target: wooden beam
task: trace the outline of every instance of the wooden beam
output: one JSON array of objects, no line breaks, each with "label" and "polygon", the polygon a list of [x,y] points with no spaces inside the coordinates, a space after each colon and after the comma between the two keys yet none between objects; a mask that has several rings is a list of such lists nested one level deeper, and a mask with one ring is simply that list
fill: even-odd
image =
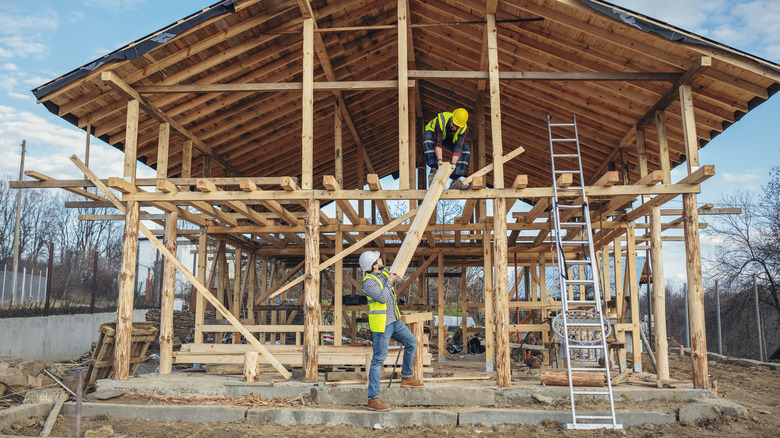
[{"label": "wooden beam", "polygon": [[682,85],[679,89],[681,108],[681,112],[684,134],[684,138],[686,157],[686,161],[689,175],[699,169],[699,145],[695,119],[692,92],[690,85]]},{"label": "wooden beam", "polygon": [[406,269],[409,264],[420,241],[430,218],[434,211],[447,179],[453,171],[452,165],[447,162],[443,162],[439,167],[424,199],[418,208],[419,212],[415,217],[411,225],[409,233],[404,240],[390,270],[390,272],[404,276]]},{"label": "wooden beam", "polygon": [[[511,72],[503,71],[499,73],[499,80],[547,81],[609,81],[632,82],[673,82],[680,79],[684,74],[678,73],[624,72]],[[453,79],[462,80],[466,79],[489,80],[489,71],[483,71],[418,70],[412,70],[407,73],[410,79]]]},{"label": "wooden beam", "polygon": [[396,288],[396,295],[399,295],[407,288],[418,278],[419,278],[432,263],[437,257],[435,254],[428,257],[417,269],[412,275],[407,278],[401,286]]},{"label": "wooden beam", "polygon": [[182,153],[182,167],[181,178],[191,178],[192,158],[192,140],[185,140],[183,144]]},{"label": "wooden beam", "polygon": [[128,179],[133,183],[135,179],[136,175],[137,149],[138,128],[139,110],[139,101],[135,99],[130,99],[127,104],[126,133],[124,147],[124,171],[123,176]]},{"label": "wooden beam", "polygon": [[397,0],[397,34],[398,40],[397,47],[398,53],[397,58],[398,80],[398,112],[399,124],[398,128],[399,138],[399,145],[398,149],[399,155],[399,190],[410,189],[409,174],[409,105],[408,72],[408,44],[407,39],[408,35],[407,22],[408,17],[407,4],[407,0]]},{"label": "wooden beam", "polygon": [[319,216],[320,200],[313,199],[308,202],[305,239],[306,245],[305,259],[306,273],[304,277],[304,295],[303,299],[304,315],[303,358],[305,380],[309,382],[318,382],[318,352],[320,307],[319,254]]},{"label": "wooden beam", "polygon": [[669,379],[669,370],[668,347],[665,303],[666,299],[663,260],[663,254],[661,232],[661,211],[660,206],[655,206],[651,209],[650,226],[651,224],[650,236],[652,276],[653,305],[655,344],[656,372],[658,379]]}]

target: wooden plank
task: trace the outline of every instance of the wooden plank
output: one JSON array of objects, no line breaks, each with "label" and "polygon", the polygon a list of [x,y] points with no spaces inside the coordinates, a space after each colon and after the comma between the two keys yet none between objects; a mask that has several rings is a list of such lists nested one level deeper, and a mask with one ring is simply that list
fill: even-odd
[{"label": "wooden plank", "polygon": [[132,184],[135,180],[136,174],[137,148],[138,129],[139,109],[139,101],[135,99],[130,99],[127,105],[126,132],[124,146],[124,171],[123,176],[129,179]]},{"label": "wooden plank", "polygon": [[404,190],[410,188],[409,175],[409,110],[408,67],[408,57],[407,0],[397,0],[397,50],[398,90],[399,148],[398,146],[399,160],[398,166],[399,172],[399,189]]},{"label": "wooden plank", "polygon": [[[244,83],[210,84],[168,85],[155,85],[139,86],[134,89],[140,94],[165,94],[182,93],[186,94],[227,93],[240,93],[253,92],[257,93],[270,92],[296,91],[304,89],[304,82],[279,82],[277,83]],[[375,80],[373,81],[322,81],[312,82],[312,91],[338,91],[361,90],[397,90],[399,86],[399,80]],[[414,87],[414,81],[406,80],[407,87]]]},{"label": "wooden plank", "polygon": [[684,85],[679,87],[682,120],[683,126],[687,168],[689,174],[699,169],[699,156],[698,152],[699,146],[693,103],[692,90],[690,85]]},{"label": "wooden plank", "polygon": [[409,233],[404,240],[395,259],[390,271],[399,275],[404,276],[407,268],[421,239],[427,224],[434,210],[445,185],[447,179],[453,171],[452,165],[448,162],[443,162],[437,171],[425,197],[420,205],[417,209],[417,213],[410,227]]},{"label": "wooden plank", "polygon": [[[666,73],[644,72],[527,72],[523,71],[513,72],[503,71],[499,73],[499,80],[546,81],[610,81],[633,82],[673,82],[679,80],[683,74],[672,72]],[[407,73],[409,78],[418,79],[455,79],[459,80],[468,79],[489,80],[489,71],[424,70],[411,70]]]},{"label": "wooden plank", "polygon": [[[572,382],[573,386],[584,387],[602,387],[606,385],[605,380],[605,373],[598,371],[572,371]],[[552,370],[541,370],[541,384],[547,386],[569,386],[569,379],[566,371]]]},{"label": "wooden plank", "polygon": [[181,178],[191,178],[192,158],[192,140],[185,140],[183,144],[182,151],[182,167]]}]

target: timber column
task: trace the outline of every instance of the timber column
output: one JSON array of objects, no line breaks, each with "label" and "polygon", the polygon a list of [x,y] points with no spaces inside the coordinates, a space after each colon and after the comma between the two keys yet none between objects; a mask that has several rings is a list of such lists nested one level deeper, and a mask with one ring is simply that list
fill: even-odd
[{"label": "timber column", "polygon": [[304,298],[304,322],[303,361],[306,382],[318,382],[318,351],[320,307],[319,280],[319,223],[320,201],[311,199],[307,203],[307,216],[306,220]]},{"label": "timber column", "polygon": [[[140,204],[136,201],[128,201],[126,210],[125,223],[119,293],[117,305],[117,315],[114,360],[114,379],[119,380],[128,380],[129,374],[132,325],[133,303],[134,296],[140,212]],[[139,100],[129,100],[127,107],[127,115],[123,177],[132,184],[135,184],[136,166],[137,137],[139,110]]]},{"label": "timber column", "polygon": [[[690,326],[692,366],[694,387],[700,389],[709,388],[704,309],[704,298],[701,274],[701,260],[698,224],[697,197],[695,193],[683,194],[683,218],[688,288],[688,302]],[[684,85],[679,88],[688,171],[689,175],[699,168],[698,146],[691,86]]]},{"label": "timber column", "polygon": [[[494,210],[494,227],[495,241],[494,258],[496,313],[497,385],[501,387],[511,387],[511,375],[509,342],[507,256],[506,213],[506,199],[497,197],[493,200]],[[497,32],[495,14],[490,12],[487,16],[487,37],[490,87],[491,131],[493,144],[494,188],[499,189],[504,189],[503,160],[503,151],[501,131],[501,116],[497,43]]]}]

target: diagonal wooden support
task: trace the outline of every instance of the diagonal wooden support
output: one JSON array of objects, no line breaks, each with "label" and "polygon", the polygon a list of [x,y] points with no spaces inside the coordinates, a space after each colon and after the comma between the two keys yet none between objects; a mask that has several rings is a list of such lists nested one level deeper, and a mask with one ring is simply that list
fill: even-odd
[{"label": "diagonal wooden support", "polygon": [[[463,179],[463,184],[469,184],[476,177],[483,176],[492,171],[494,167],[494,163],[492,163],[475,172],[471,175]],[[525,148],[519,147],[514,150],[508,154],[502,156],[503,164],[523,153]]]},{"label": "diagonal wooden support", "polygon": [[[386,200],[382,199],[376,199],[375,203],[382,219],[383,223],[387,223],[391,221],[392,217],[389,211]],[[382,190],[378,175],[376,174],[367,174],[367,180],[370,190],[375,191]],[[405,233],[399,231],[396,234],[402,242],[405,238]]]},{"label": "diagonal wooden support", "polygon": [[[208,288],[204,285],[176,258],[175,254],[171,253],[151,232],[146,226],[139,222],[139,229],[170,263],[174,265],[207,301],[214,306],[219,313],[239,332],[244,336],[249,343],[253,345],[262,356],[267,359],[274,368],[286,379],[290,379],[292,375],[237,319],[222,304],[217,298],[212,295]],[[86,167],[74,154],[71,159],[77,166],[114,205],[119,210],[123,213],[127,210],[119,199],[97,178],[95,174]]]},{"label": "diagonal wooden support", "polygon": [[[327,268],[363,247],[378,237],[394,228],[416,214],[420,207],[416,207],[409,212],[377,230],[365,237],[355,244],[344,250],[340,253],[335,255],[327,261],[320,264],[317,269],[318,272]],[[305,276],[301,276],[268,296],[268,299],[272,299],[286,292],[296,285],[302,282]]]},{"label": "diagonal wooden support", "polygon": [[425,197],[418,208],[419,212],[415,217],[410,227],[409,231],[398,252],[390,271],[403,276],[421,240],[429,220],[432,215],[443,190],[447,179],[453,171],[452,165],[448,162],[444,162],[437,171]]}]

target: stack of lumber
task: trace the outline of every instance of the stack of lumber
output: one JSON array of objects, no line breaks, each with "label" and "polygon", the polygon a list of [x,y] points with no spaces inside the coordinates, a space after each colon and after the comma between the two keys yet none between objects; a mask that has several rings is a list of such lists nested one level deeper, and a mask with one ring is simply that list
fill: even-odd
[{"label": "stack of lumber", "polygon": [[[174,340],[177,342],[187,342],[187,340],[191,340],[195,325],[195,311],[173,311],[173,320]],[[160,309],[149,309],[146,314],[145,318],[147,322],[154,323],[155,327],[160,328]]]},{"label": "stack of lumber", "polygon": [[[179,364],[199,363],[204,364],[244,364],[244,352],[255,351],[253,346],[246,344],[184,344],[179,352],[174,352],[174,363]],[[347,367],[365,367],[370,361],[374,350],[369,346],[318,346],[318,364],[322,366]],[[302,367],[302,346],[290,345],[265,345],[266,349],[284,365],[294,367]],[[397,350],[390,350],[384,365],[393,367],[397,356]],[[424,366],[430,366],[432,356],[429,352],[423,351],[423,362]],[[261,365],[270,363],[261,355],[259,359]]]}]

